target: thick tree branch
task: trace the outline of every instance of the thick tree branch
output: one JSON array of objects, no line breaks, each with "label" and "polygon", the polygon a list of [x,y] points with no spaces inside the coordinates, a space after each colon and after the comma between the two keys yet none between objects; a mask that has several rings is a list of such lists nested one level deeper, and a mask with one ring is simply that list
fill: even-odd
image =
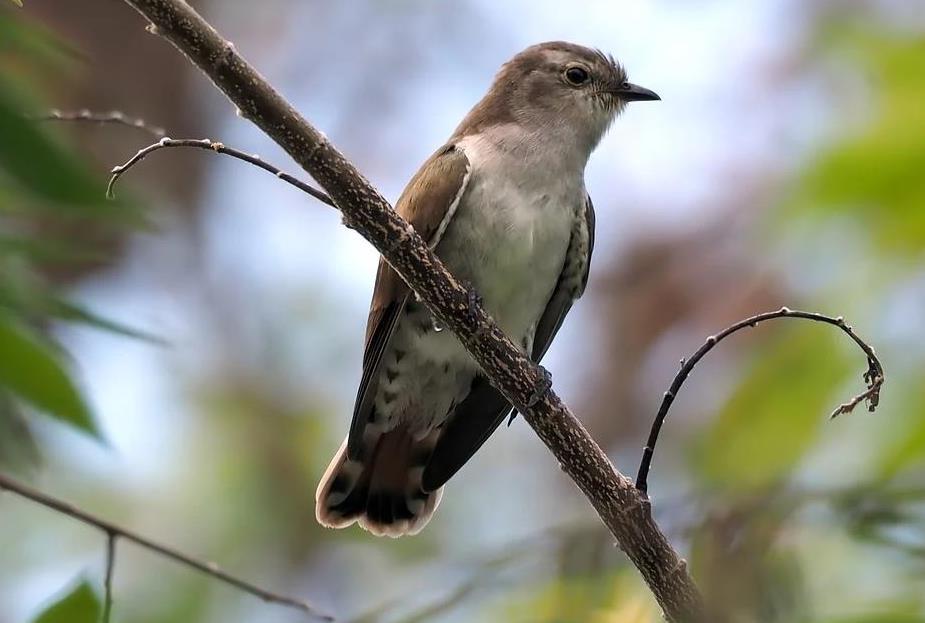
[{"label": "thick tree branch", "polygon": [[842,330],[859,346],[866,356],[869,369],[862,375],[867,389],[836,408],[831,414],[831,418],[852,412],[856,406],[863,401],[867,402],[869,411],[873,412],[879,403],[879,393],[884,380],[883,368],[872,347],[859,337],[850,325],[846,324],[843,317],[831,317],[818,313],[795,310],[784,307],[779,310],[755,315],[740,321],[728,327],[717,334],[709,336],[701,347],[686,360],[682,360],[680,369],[665,393],[653,423],[641,460],[636,480],[636,487],[643,492],[647,492],[647,479],[659,434],[671,406],[686,379],[700,360],[721,341],[742,329],[755,327],[759,324],[771,320],[782,318],[796,318],[829,324]]},{"label": "thick tree branch", "polygon": [[305,601],[273,593],[251,583],[231,575],[221,569],[213,562],[201,561],[169,546],[161,544],[130,530],[80,509],[69,503],[34,489],[0,473],[0,491],[8,491],[101,530],[107,537],[106,575],[104,583],[105,593],[104,613],[108,618],[112,603],[112,580],[116,539],[121,538],[232,586],[268,602],[295,608],[323,621],[334,621],[332,617],[321,613]]},{"label": "thick tree branch", "polygon": [[195,63],[236,106],[242,116],[252,121],[290,154],[327,191],[344,216],[344,221],[371,242],[419,296],[442,325],[451,329],[473,356],[494,385],[507,397],[555,456],[563,470],[576,482],[644,578],[670,622],[705,621],[703,601],[685,565],[653,520],[648,499],[636,489],[632,482],[614,469],[608,458],[551,388],[538,394],[536,389],[546,387],[546,375],[510,341],[467,291],[446,269],[415,231],[338,151],[253,69],[223,37],[182,0],[125,0],[151,22],[150,30],[164,36]]}]

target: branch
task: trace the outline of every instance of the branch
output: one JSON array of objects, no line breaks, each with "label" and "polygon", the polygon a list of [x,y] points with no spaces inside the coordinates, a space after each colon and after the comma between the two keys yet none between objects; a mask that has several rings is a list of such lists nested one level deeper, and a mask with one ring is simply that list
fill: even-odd
[{"label": "branch", "polygon": [[109,123],[122,125],[146,132],[161,140],[139,150],[135,155],[123,164],[113,168],[106,192],[107,198],[114,198],[114,186],[122,175],[153,152],[168,148],[194,148],[208,150],[244,161],[260,168],[308,194],[329,206],[336,207],[328,195],[260,158],[257,154],[249,154],[233,148],[226,147],[223,143],[206,139],[172,139],[166,136],[166,132],[163,128],[148,125],[143,119],[130,117],[118,110],[103,114],[86,110],[64,112],[54,109],[45,114],[30,116],[29,119],[35,121],[55,121]]},{"label": "branch", "polygon": [[53,109],[46,113],[38,115],[31,115],[27,118],[34,121],[47,122],[62,121],[67,122],[83,122],[101,124],[112,124],[126,126],[144,132],[157,138],[165,137],[166,131],[162,128],[148,124],[142,119],[128,116],[120,111],[113,111],[105,113],[92,112],[86,109],[78,111],[62,111]]},{"label": "branch", "polygon": [[105,588],[104,623],[108,620],[112,599],[112,591],[111,586],[114,567],[115,543],[117,538],[123,538],[155,553],[258,597],[266,602],[287,606],[304,612],[322,621],[334,621],[333,617],[321,613],[307,602],[268,591],[260,587],[231,575],[219,568],[215,563],[198,560],[166,545],[160,544],[121,526],[93,515],[76,507],[69,503],[34,489],[0,473],[0,490],[6,490],[72,518],[102,530],[107,536],[107,559]]},{"label": "branch", "polygon": [[115,551],[117,535],[109,531],[107,535],[106,562],[106,569],[104,583],[104,605],[102,619],[102,623],[110,623],[113,599],[112,594],[112,581],[114,573],[115,559]]},{"label": "branch", "polygon": [[111,171],[112,176],[108,184],[106,193],[108,198],[112,198],[114,194],[114,186],[122,175],[153,152],[169,148],[193,148],[211,151],[215,153],[226,155],[241,160],[258,167],[274,175],[280,179],[299,189],[329,206],[335,207],[334,203],[328,195],[263,160],[256,154],[249,154],[233,148],[227,147],[222,143],[213,141],[209,139],[173,139],[166,137],[140,150],[131,158],[123,164],[115,167]]},{"label": "branch", "polygon": [[879,393],[884,380],[883,368],[873,349],[854,332],[851,326],[846,324],[842,316],[836,318],[817,313],[793,310],[783,306],[780,310],[758,314],[737,322],[719,333],[708,337],[703,345],[686,361],[682,359],[680,369],[664,396],[652,426],[647,443],[644,449],[636,480],[636,487],[642,492],[647,492],[647,479],[657,440],[662,426],[672,404],[686,379],[700,360],[721,341],[742,329],[756,326],[763,322],[785,317],[803,319],[829,324],[837,327],[847,334],[861,349],[867,357],[868,369],[862,377],[868,388],[850,400],[838,406],[832,413],[830,418],[849,413],[862,401],[867,401],[869,411],[873,412],[879,403]]},{"label": "branch", "polygon": [[619,544],[639,570],[669,620],[674,623],[706,620],[702,600],[685,564],[653,520],[649,501],[626,476],[619,473],[573,414],[549,386],[546,373],[509,340],[476,300],[446,269],[408,222],[402,219],[346,158],[259,75],[218,32],[182,0],[125,0],[152,23],[148,30],[164,36],[198,66],[235,105],[242,115],[260,127],[321,185],[344,215],[345,223],[363,235],[421,298],[439,322],[459,338],[492,383],[519,412],[556,457],[558,463],[588,498]]}]

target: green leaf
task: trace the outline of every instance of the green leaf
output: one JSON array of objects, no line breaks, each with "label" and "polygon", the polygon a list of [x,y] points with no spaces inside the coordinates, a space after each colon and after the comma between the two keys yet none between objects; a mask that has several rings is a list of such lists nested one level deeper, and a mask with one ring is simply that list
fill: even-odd
[{"label": "green leaf", "polygon": [[39,464],[41,456],[39,449],[29,427],[28,422],[19,405],[9,393],[0,389],[0,469],[10,470],[18,472],[27,472]]},{"label": "green leaf", "polygon": [[81,323],[111,333],[163,346],[167,345],[167,341],[158,336],[109,319],[78,305],[60,298],[51,298],[50,303],[49,314],[59,319],[76,323]]},{"label": "green leaf", "polygon": [[101,600],[86,580],[79,583],[62,597],[50,605],[34,619],[32,623],[98,623],[102,613],[102,607]]},{"label": "green leaf", "polygon": [[807,325],[777,332],[771,344],[757,348],[753,368],[696,445],[693,455],[695,465],[706,480],[713,485],[734,488],[755,488],[775,482],[791,470],[811,446],[820,427],[839,400],[836,393],[849,368],[844,352],[836,341],[842,334],[830,327],[806,323]]},{"label": "green leaf", "polygon": [[[158,336],[107,318],[59,296],[40,279],[29,273],[10,271],[6,273],[0,268],[0,309],[7,308],[13,316],[20,318],[56,318],[66,322],[82,324],[111,333],[156,344],[165,347],[167,342]],[[4,241],[0,236],[0,257],[4,252]],[[9,250],[15,253],[18,247],[12,246]]]},{"label": "green leaf", "polygon": [[23,4],[21,0],[11,0],[13,3],[14,4],[21,8],[23,7]]},{"label": "green leaf", "polygon": [[98,438],[100,434],[88,408],[70,377],[59,361],[59,355],[40,338],[21,326],[8,316],[0,314],[0,386],[4,386],[15,395],[52,416]]}]

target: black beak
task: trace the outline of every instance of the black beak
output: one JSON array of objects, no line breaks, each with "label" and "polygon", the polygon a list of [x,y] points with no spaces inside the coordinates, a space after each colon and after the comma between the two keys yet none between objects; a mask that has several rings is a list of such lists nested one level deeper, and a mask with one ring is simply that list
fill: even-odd
[{"label": "black beak", "polygon": [[625,82],[613,92],[626,101],[651,101],[662,99],[653,91],[648,89],[628,82]]}]

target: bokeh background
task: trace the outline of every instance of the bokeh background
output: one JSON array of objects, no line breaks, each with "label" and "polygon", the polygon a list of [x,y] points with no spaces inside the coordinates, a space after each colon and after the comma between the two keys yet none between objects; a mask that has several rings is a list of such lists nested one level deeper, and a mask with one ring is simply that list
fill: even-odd
[{"label": "bokeh background", "polygon": [[[827,421],[831,409],[863,388],[864,358],[844,335],[829,327],[784,320],[735,337],[702,362],[674,405],[654,466],[651,487],[656,517],[688,559],[704,592],[727,605],[736,622],[887,623],[925,621],[925,91],[925,4],[920,0],[648,0],[613,2],[358,0],[351,2],[202,0],[193,3],[391,199],[486,89],[499,64],[530,43],[562,38],[610,51],[626,65],[632,80],[658,91],[664,101],[631,105],[592,158],[586,176],[599,216],[591,283],[546,358],[560,392],[623,472],[634,473],[653,413],[679,362],[708,335],[742,317],[784,305],[843,315],[876,347],[888,370],[881,408]],[[215,138],[296,171],[297,167],[235,111],[189,64],[121,1],[26,0],[24,9],[0,0],[0,462],[3,472],[278,591],[303,598],[345,620],[369,623],[404,621],[516,621],[647,623],[662,620],[650,596],[587,504],[521,419],[501,430],[449,485],[441,509],[421,536],[395,541],[317,527],[312,513],[315,484],[346,431],[360,367],[363,332],[377,255],[336,213],[254,168],[207,153],[159,152],[127,175],[116,203],[102,201],[106,172],[152,139],[125,127],[24,122],[19,114],[58,109],[121,110],[166,128],[172,137]],[[11,495],[0,492],[0,623],[94,621],[102,591],[106,539],[98,531]],[[120,541],[114,577],[115,622],[305,621],[304,615],[254,599]]]}]

